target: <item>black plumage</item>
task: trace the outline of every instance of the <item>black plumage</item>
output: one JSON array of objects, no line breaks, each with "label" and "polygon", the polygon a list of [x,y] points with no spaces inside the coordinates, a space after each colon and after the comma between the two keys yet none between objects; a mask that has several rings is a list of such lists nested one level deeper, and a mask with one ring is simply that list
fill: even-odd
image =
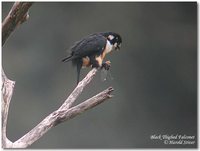
[{"label": "black plumage", "polygon": [[63,59],[62,61],[65,62],[72,61],[73,65],[76,65],[77,69],[77,84],[79,81],[80,71],[82,67],[90,67],[100,68],[98,67],[104,68],[107,70],[109,69],[110,65],[110,61],[106,62],[103,62],[105,55],[113,50],[119,50],[122,42],[121,36],[119,34],[112,32],[102,32],[100,33],[96,33],[85,37],[79,41],[78,41],[69,49],[71,50],[70,55]]},{"label": "black plumage", "polygon": [[103,51],[106,45],[107,39],[103,36],[99,34],[94,34],[90,35],[77,42],[70,48],[71,52],[70,56],[67,57],[62,60],[63,62],[67,62],[71,60],[74,61],[78,59],[82,59],[83,57],[96,55],[100,55]]},{"label": "black plumage", "polygon": [[84,38],[80,41],[76,43],[75,44],[75,45],[71,47],[72,52],[71,55],[73,55],[75,57],[83,57],[92,55],[96,54],[100,54],[99,55],[103,52],[103,48],[106,46],[107,39],[103,36],[99,34],[92,34],[94,35],[89,35],[89,36]]},{"label": "black plumage", "polygon": [[83,63],[82,60],[82,58],[87,57],[89,57],[90,61],[90,64],[94,67],[98,67],[98,65],[96,62],[95,57],[100,55],[103,53],[104,49],[106,46],[107,40],[103,35],[99,34],[93,34],[91,35],[90,35],[77,42],[70,48],[71,52],[70,56],[67,57],[62,60],[63,62],[67,62],[71,60],[74,65],[77,65],[77,84],[79,81],[80,71]]}]

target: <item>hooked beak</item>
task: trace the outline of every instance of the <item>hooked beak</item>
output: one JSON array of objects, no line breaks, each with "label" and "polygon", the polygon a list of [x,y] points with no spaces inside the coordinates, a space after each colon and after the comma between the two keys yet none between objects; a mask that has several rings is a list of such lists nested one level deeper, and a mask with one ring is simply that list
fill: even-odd
[{"label": "hooked beak", "polygon": [[120,45],[117,45],[116,50],[119,51],[120,49]]}]

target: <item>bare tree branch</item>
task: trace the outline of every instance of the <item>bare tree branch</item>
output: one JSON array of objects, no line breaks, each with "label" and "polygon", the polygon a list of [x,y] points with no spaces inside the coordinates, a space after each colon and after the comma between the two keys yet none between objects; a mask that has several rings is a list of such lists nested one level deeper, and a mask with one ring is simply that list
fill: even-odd
[{"label": "bare tree branch", "polygon": [[[96,74],[98,70],[94,68],[87,74],[85,78],[81,81],[70,95],[64,102],[59,109],[53,112],[49,115],[30,131],[22,137],[13,143],[8,140],[7,140],[6,136],[2,139],[6,139],[2,141],[4,141],[5,142],[3,146],[5,148],[25,148],[29,146],[40,138],[53,127],[74,117],[78,115],[87,110],[92,108],[108,99],[112,97],[110,94],[114,89],[111,87],[105,90],[93,97],[81,103],[76,106],[69,108],[81,93],[86,85],[91,81]],[[11,86],[10,83],[9,86]]]},{"label": "bare tree branch", "polygon": [[97,70],[95,67],[94,69],[90,71],[84,79],[80,82],[79,82],[77,86],[67,99],[60,108],[61,109],[65,108],[66,109],[70,108],[77,98],[81,93],[82,92],[84,87],[92,80],[95,75],[97,71]]},{"label": "bare tree branch", "polygon": [[1,108],[2,114],[2,146],[8,146],[9,143],[10,145],[10,141],[7,139],[6,134],[7,121],[9,108],[10,103],[12,96],[15,83],[15,81],[9,80],[6,76],[3,70],[2,71],[2,85],[3,83],[2,88],[2,110]]},{"label": "bare tree branch", "polygon": [[17,26],[25,21],[29,18],[28,11],[30,7],[31,7],[33,3],[31,2],[15,2],[9,13],[5,19],[4,20],[2,24],[2,45],[4,45],[4,44],[7,39]]},{"label": "bare tree branch", "polygon": [[[53,112],[49,115],[30,131],[22,137],[13,143],[7,138],[6,133],[7,122],[9,107],[13,92],[15,83],[15,81],[9,80],[2,69],[2,148],[25,148],[29,146],[40,138],[53,127],[78,115],[87,110],[92,108],[108,99],[112,97],[110,94],[114,89],[111,87],[105,90],[93,97],[77,105],[78,106],[71,107],[77,98],[82,92],[85,86],[90,83],[93,78],[96,74],[98,70],[94,68],[87,75],[77,86],[67,99],[64,102],[59,109]],[[28,9],[31,7],[32,3],[22,2],[15,2],[8,15],[4,20],[2,26],[2,47],[5,42],[10,35],[16,27],[28,19],[29,15],[28,14]]]},{"label": "bare tree branch", "polygon": [[25,148],[29,146],[40,138],[48,131],[53,127],[76,116],[87,110],[92,108],[108,99],[112,97],[113,96],[109,94],[113,91],[113,88],[108,88],[102,92],[78,105],[69,109],[65,108],[60,108],[49,115],[41,122],[34,128],[29,132],[26,134],[21,138],[15,142],[13,144],[13,148]]},{"label": "bare tree branch", "polygon": [[[14,4],[6,18],[4,20],[2,24],[2,46],[3,46],[10,35],[18,25],[22,23],[28,19],[28,10],[32,4],[33,3],[19,2],[14,3]],[[9,80],[2,69],[2,147],[7,147],[11,146],[12,142],[7,138],[6,133],[7,122],[9,107],[13,92],[15,84],[15,81]]]}]

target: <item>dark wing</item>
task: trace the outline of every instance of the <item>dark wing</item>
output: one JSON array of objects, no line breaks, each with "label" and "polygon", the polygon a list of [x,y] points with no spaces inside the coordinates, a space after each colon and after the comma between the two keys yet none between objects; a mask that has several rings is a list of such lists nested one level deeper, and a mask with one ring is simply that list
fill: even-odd
[{"label": "dark wing", "polygon": [[89,35],[89,36],[84,38],[76,43],[75,44],[75,45],[71,47],[72,54],[73,58],[79,58],[87,56],[96,55],[100,55],[103,51],[106,45],[107,40],[106,39],[105,37],[99,34],[92,34],[94,35]]}]

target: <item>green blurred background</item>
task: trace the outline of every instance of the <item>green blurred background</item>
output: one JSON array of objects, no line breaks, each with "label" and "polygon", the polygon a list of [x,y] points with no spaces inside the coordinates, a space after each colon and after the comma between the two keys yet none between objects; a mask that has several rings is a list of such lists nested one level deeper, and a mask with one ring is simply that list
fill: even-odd
[{"label": "green blurred background", "polygon": [[[14,33],[9,37],[2,50],[2,62],[4,70],[9,78],[16,81],[16,84],[9,112],[7,134],[9,139],[14,141],[25,134],[35,126],[44,118],[59,107],[76,86],[76,69],[72,67],[71,63],[62,63],[61,60],[68,54],[67,50],[74,42],[91,33],[103,31],[113,31],[121,34],[123,41],[122,46],[120,51],[107,56],[105,60],[111,60],[111,74],[114,79],[102,82],[99,73],[84,91],[76,102],[76,104],[100,92],[110,86],[114,87],[114,97],[108,101],[52,129],[39,140],[33,144],[30,148],[156,148],[197,147],[197,144],[191,145],[164,145],[162,141],[151,140],[150,136],[154,134],[166,134],[197,135],[197,3],[169,3],[99,2],[53,2],[49,3],[45,2],[36,2],[30,9],[29,13],[30,17],[29,20],[16,29]],[[2,2],[2,19],[4,19],[13,4],[9,2]],[[84,69],[81,74],[81,79],[86,75],[89,69]]]}]

